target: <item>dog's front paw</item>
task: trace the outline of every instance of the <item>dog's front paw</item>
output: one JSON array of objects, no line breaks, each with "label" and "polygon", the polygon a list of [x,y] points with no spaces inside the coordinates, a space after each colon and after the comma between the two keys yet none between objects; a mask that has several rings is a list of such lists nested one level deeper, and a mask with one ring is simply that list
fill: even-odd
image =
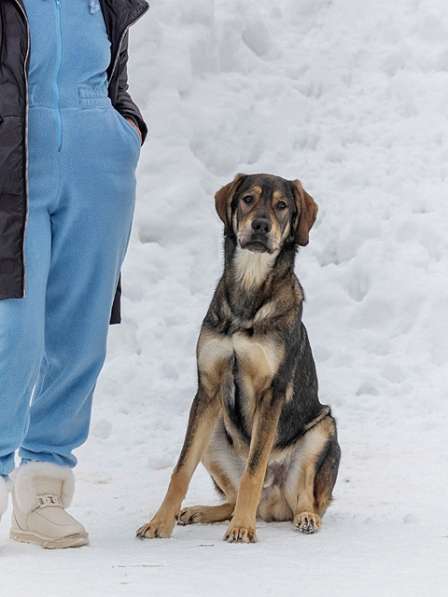
[{"label": "dog's front paw", "polygon": [[255,543],[257,539],[256,534],[255,524],[245,524],[243,521],[241,524],[236,520],[231,522],[227,531],[224,538],[227,542],[234,543]]},{"label": "dog's front paw", "polygon": [[319,515],[315,513],[311,512],[301,512],[295,516],[294,520],[294,524],[297,529],[301,532],[307,534],[312,534],[318,531],[321,524]]},{"label": "dog's front paw", "polygon": [[150,538],[167,538],[171,537],[172,532],[175,525],[175,518],[166,518],[155,515],[152,520],[144,525],[138,529],[137,533],[137,537],[141,539]]}]

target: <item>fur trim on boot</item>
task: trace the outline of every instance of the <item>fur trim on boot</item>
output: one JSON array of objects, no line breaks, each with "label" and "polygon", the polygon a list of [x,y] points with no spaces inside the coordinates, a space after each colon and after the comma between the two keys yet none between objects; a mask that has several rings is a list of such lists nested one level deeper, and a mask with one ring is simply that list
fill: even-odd
[{"label": "fur trim on boot", "polygon": [[20,466],[13,475],[14,481],[14,491],[20,510],[24,512],[31,512],[35,506],[36,498],[36,481],[43,478],[57,480],[63,482],[61,498],[64,508],[68,508],[72,501],[75,485],[73,472],[70,468],[57,465],[52,463],[40,462],[28,462]]}]

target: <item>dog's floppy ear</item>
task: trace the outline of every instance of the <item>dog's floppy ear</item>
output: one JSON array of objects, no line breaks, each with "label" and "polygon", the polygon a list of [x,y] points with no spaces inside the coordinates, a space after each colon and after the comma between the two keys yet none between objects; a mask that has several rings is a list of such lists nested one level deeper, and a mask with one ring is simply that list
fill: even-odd
[{"label": "dog's floppy ear", "polygon": [[314,200],[304,189],[300,180],[294,180],[291,183],[296,205],[298,217],[298,221],[296,222],[295,239],[296,243],[302,246],[306,246],[309,241],[309,232],[313,225],[317,217],[318,207]]},{"label": "dog's floppy ear", "polygon": [[227,184],[215,193],[215,202],[216,210],[220,218],[228,229],[231,229],[231,205],[235,192],[246,175],[244,174],[237,174],[233,180],[233,181]]}]

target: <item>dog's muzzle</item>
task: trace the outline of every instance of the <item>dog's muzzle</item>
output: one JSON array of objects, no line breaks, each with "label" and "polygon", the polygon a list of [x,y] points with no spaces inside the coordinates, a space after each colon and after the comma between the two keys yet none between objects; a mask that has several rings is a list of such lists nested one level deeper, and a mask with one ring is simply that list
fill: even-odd
[{"label": "dog's muzzle", "polygon": [[259,253],[266,252],[272,252],[268,235],[254,234],[246,240],[240,242],[241,248],[246,249],[250,251]]}]

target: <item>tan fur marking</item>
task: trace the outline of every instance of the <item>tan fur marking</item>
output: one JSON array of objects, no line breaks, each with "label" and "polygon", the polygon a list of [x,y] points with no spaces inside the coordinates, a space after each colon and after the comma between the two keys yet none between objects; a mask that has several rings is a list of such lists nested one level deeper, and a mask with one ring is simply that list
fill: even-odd
[{"label": "tan fur marking", "polygon": [[229,361],[235,351],[243,376],[247,376],[255,391],[259,391],[265,389],[275,375],[284,355],[283,347],[279,345],[271,338],[251,337],[244,333],[236,332],[231,338],[206,331],[202,333],[198,345],[198,366],[208,391],[212,392],[218,385],[222,384],[225,374],[230,375]]},{"label": "tan fur marking", "polygon": [[254,318],[254,323],[258,323],[266,319],[270,318],[278,313],[277,302],[275,301],[271,301],[264,304],[257,312]]},{"label": "tan fur marking", "polygon": [[288,221],[286,226],[284,230],[280,240],[287,239],[287,238],[291,232],[291,225],[289,221]]},{"label": "tan fur marking", "polygon": [[226,363],[233,353],[233,346],[232,341],[230,338],[223,335],[214,334],[213,332],[206,331],[201,334],[198,345],[198,362],[199,370],[204,372],[217,367],[221,367],[224,361]]},{"label": "tan fur marking", "polygon": [[271,246],[274,251],[278,251],[279,250],[282,238],[282,234],[280,226],[276,218],[271,216],[270,218],[271,226],[271,230],[270,234],[271,240]]},{"label": "tan fur marking", "polygon": [[292,400],[294,391],[293,383],[291,382],[290,382],[287,387],[285,396],[285,400],[286,402],[290,402]]},{"label": "tan fur marking", "polygon": [[275,375],[284,356],[284,349],[270,337],[250,337],[242,333],[236,333],[233,337],[233,345],[243,370],[247,372],[254,380],[256,384],[258,379],[271,380]]},{"label": "tan fur marking", "polygon": [[274,191],[272,195],[274,201],[278,201],[283,200],[287,201],[282,191],[278,190],[274,190]]},{"label": "tan fur marking", "polygon": [[201,377],[201,381],[204,387],[209,394],[214,395],[218,394],[225,386],[224,380],[231,375],[230,363],[233,353],[233,345],[231,339],[225,336],[208,331],[202,331],[198,344],[197,353],[198,366]]}]

